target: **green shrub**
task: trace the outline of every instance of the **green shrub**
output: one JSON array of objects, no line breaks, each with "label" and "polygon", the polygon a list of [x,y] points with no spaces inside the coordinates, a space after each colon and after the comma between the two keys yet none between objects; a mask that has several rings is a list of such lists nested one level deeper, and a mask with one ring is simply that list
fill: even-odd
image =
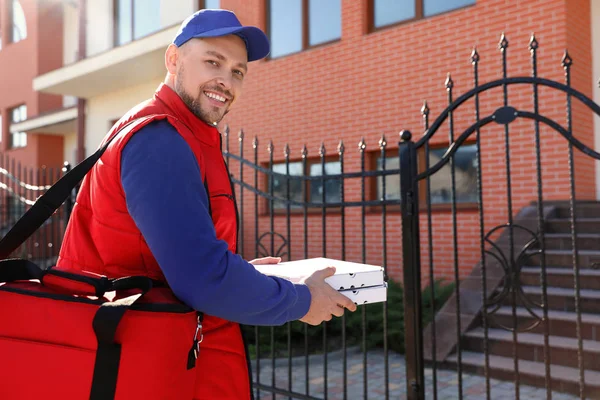
[{"label": "green shrub", "polygon": [[[387,310],[387,334],[389,350],[404,354],[404,314],[403,289],[401,285],[391,280],[388,283],[388,301],[384,303],[378,303],[359,306],[355,313],[347,312],[343,318],[335,318],[331,321],[317,326],[309,326],[298,321],[292,322],[283,326],[273,327],[258,327],[260,357],[287,357],[289,347],[293,356],[304,355],[306,351],[310,354],[321,354],[327,344],[327,352],[342,349],[344,328],[345,324],[346,346],[366,346],[367,349],[384,347],[384,314]],[[438,311],[452,294],[454,290],[454,283],[445,284],[439,279],[435,284],[435,311]],[[423,328],[431,321],[434,314],[432,310],[432,292],[430,284],[422,291]],[[257,354],[256,339],[257,328],[248,326],[243,326],[244,332],[248,341],[250,353],[253,359]]]}]

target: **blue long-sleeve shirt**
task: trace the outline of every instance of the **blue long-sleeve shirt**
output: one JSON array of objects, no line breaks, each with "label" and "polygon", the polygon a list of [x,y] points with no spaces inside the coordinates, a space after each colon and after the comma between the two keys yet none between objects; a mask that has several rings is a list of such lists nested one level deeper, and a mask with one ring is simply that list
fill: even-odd
[{"label": "blue long-sleeve shirt", "polygon": [[176,296],[194,309],[235,322],[252,325],[278,325],[303,317],[308,311],[311,299],[309,289],[304,285],[294,284],[284,279],[266,276],[257,272],[254,267],[239,256],[229,251],[226,242],[216,239],[216,234],[209,211],[209,202],[196,159],[189,145],[165,119],[148,124],[132,137],[123,149],[121,160],[121,179],[129,212],[142,234]]}]

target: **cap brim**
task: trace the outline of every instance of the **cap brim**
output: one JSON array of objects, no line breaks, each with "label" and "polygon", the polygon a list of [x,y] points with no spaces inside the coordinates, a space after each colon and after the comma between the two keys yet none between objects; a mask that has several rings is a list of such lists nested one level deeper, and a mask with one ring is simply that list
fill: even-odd
[{"label": "cap brim", "polygon": [[270,51],[270,46],[268,38],[263,31],[258,28],[250,26],[243,27],[233,27],[221,28],[208,31],[193,36],[194,38],[217,37],[234,34],[242,38],[245,42],[247,50],[249,62],[261,59],[267,56]]}]

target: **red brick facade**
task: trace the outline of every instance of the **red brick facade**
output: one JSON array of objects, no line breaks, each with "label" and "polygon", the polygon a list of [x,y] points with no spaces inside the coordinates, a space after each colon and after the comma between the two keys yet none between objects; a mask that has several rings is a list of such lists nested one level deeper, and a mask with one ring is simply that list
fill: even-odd
[{"label": "red brick facade", "polygon": [[[238,153],[237,133],[242,127],[246,134],[244,152],[247,159],[252,157],[252,137],[258,136],[260,163],[268,161],[267,143],[273,139],[275,160],[282,162],[284,144],[289,142],[292,160],[299,160],[303,144],[307,145],[310,158],[317,156],[322,141],[329,155],[335,156],[339,141],[343,138],[346,150],[345,172],[358,171],[361,165],[357,144],[364,136],[368,152],[377,150],[381,134],[386,134],[389,149],[397,150],[400,129],[410,129],[416,140],[422,136],[423,126],[420,110],[424,100],[428,101],[432,122],[447,105],[448,97],[444,84],[448,72],[453,75],[454,99],[473,87],[473,68],[470,62],[471,49],[476,45],[480,56],[480,83],[502,78],[502,65],[498,42],[503,31],[510,43],[507,52],[508,76],[530,76],[532,68],[528,44],[532,31],[540,44],[538,55],[538,76],[564,83],[561,59],[566,48],[574,60],[571,82],[575,88],[592,98],[591,37],[590,5],[588,0],[539,0],[527,2],[509,2],[497,0],[477,0],[475,5],[429,18],[395,25],[371,33],[368,0],[342,0],[342,40],[287,56],[253,63],[245,84],[245,92],[227,119],[231,132],[231,152]],[[484,219],[484,232],[508,220],[504,127],[494,124],[481,130]],[[518,120],[510,125],[510,165],[513,215],[537,197],[534,122]],[[567,140],[549,128],[541,126],[541,139],[544,200],[568,199],[570,191]],[[457,222],[460,274],[467,274],[480,258],[479,216],[476,208],[459,212]],[[434,264],[438,275],[452,276],[453,272],[452,214],[446,209],[433,212]],[[388,210],[387,225],[388,266],[393,277],[401,277],[401,216],[397,209]],[[242,22],[266,28],[268,2],[261,0],[221,0],[221,7],[235,9]],[[382,263],[382,218],[380,210],[368,209],[366,218],[367,262]],[[577,199],[595,199],[595,174],[592,160],[575,149]],[[346,209],[346,259],[362,261],[361,209]],[[540,87],[540,113],[566,126],[566,94],[554,89]],[[592,114],[578,102],[573,100],[573,133],[580,140],[592,148],[594,140]],[[328,217],[326,226],[327,256],[341,257],[341,214],[333,209]],[[244,219],[244,249],[248,258],[254,256],[254,197],[245,190]],[[518,109],[533,111],[532,87],[520,85],[508,87],[509,104]],[[322,256],[322,234],[321,213],[309,217],[309,256]],[[474,102],[470,99],[454,113],[455,137],[474,122]],[[303,216],[292,214],[292,258],[303,257]],[[481,94],[481,117],[487,116],[502,105],[502,87]],[[347,201],[360,201],[360,180],[346,182],[345,195]],[[448,122],[432,138],[431,144],[448,145]],[[261,200],[260,233],[270,230],[265,202]],[[276,216],[275,231],[286,235],[286,217]],[[424,213],[421,218],[421,240],[427,244],[426,217]],[[424,272],[428,268],[427,245],[421,254]],[[252,184],[253,172],[246,168],[244,179]],[[232,162],[232,173],[239,177],[239,164]]]},{"label": "red brick facade", "polygon": [[30,118],[62,108],[62,97],[33,91],[32,82],[36,76],[61,67],[63,56],[62,3],[53,1],[36,1],[24,0],[20,1],[25,17],[28,37],[15,43],[10,42],[12,26],[10,14],[12,0],[0,0],[0,23],[2,42],[0,53],[0,69],[4,78],[0,81],[0,112],[2,116],[2,141],[0,149],[26,167],[38,168],[44,165],[51,168],[60,167],[63,161],[63,136],[38,134],[28,135],[27,147],[10,149],[10,134],[9,129],[11,117],[10,110],[24,103],[27,107],[27,117]]}]

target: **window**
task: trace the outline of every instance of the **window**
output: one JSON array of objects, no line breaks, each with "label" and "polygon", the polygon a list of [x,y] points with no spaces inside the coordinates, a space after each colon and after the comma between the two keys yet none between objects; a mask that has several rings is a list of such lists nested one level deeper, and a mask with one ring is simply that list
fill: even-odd
[{"label": "window", "polygon": [[[341,178],[324,180],[325,188],[322,181],[317,179],[311,181],[293,178],[306,175],[302,162],[289,162],[289,172],[290,178],[283,176],[273,176],[273,195],[278,198],[287,199],[287,186],[289,181],[290,189],[290,193],[289,200],[300,202],[309,202],[322,204],[323,196],[325,192],[325,203],[339,203],[341,200],[340,192],[341,188]],[[306,168],[310,176],[322,176],[323,168],[320,160],[317,159],[307,162]],[[336,175],[341,173],[341,165],[339,161],[325,161],[325,176],[330,175]],[[286,175],[286,163],[273,164],[273,171],[280,174]],[[288,207],[284,200],[274,201],[274,209],[284,209]],[[295,209],[303,208],[301,204],[291,204],[290,208]]]},{"label": "window", "polygon": [[160,0],[115,0],[115,45],[119,46],[148,35],[161,29],[160,18]]},{"label": "window", "polygon": [[309,47],[336,40],[341,37],[341,0],[269,0],[269,33],[271,45],[271,58],[278,57],[301,51]]},{"label": "window", "polygon": [[373,27],[377,28],[412,19],[419,19],[432,16],[437,14],[456,9],[469,5],[475,4],[475,0],[371,0],[373,20]]},{"label": "window", "polygon": [[[476,144],[462,144],[454,155],[456,203],[478,203],[477,184],[477,161]],[[430,192],[432,204],[450,204],[452,199],[451,165],[448,163],[430,177]],[[398,175],[387,175],[385,200],[400,200],[400,180]],[[448,148],[429,149],[429,167],[432,167],[440,161]],[[394,155],[386,156],[386,170],[399,169],[399,160],[396,149]],[[382,177],[378,177],[376,190],[377,200],[383,197]],[[419,157],[419,167],[421,171],[425,170],[425,163],[423,159],[424,152],[420,152]],[[377,170],[382,170],[382,160],[379,155],[376,164]],[[420,194],[420,201],[427,202],[424,189]]]},{"label": "window", "polygon": [[12,26],[11,35],[11,42],[16,43],[27,38],[27,29],[25,15],[22,6],[18,0],[13,0],[9,3],[10,5],[10,18]]},{"label": "window", "polygon": [[[11,123],[18,123],[27,120],[27,110],[26,105],[21,105],[16,107],[11,110]],[[11,134],[11,148],[15,148],[24,147],[27,145],[27,134],[24,132],[15,132]]]},{"label": "window", "polygon": [[[289,173],[291,178],[287,178],[284,176],[273,175],[273,195],[278,198],[287,199],[288,181],[290,186],[290,195],[289,199],[300,202],[304,202],[304,181],[299,179],[294,179],[293,177],[302,176],[304,175],[301,162],[289,162]],[[286,173],[286,166],[283,162],[279,164],[274,164],[272,170],[277,173],[285,175]],[[274,201],[273,206],[276,209],[283,209],[287,207],[286,201],[277,200],[279,201]],[[290,208],[301,208],[301,206],[296,204],[291,204]]]},{"label": "window", "polygon": [[[219,9],[220,7],[220,0],[203,0],[205,1],[200,0],[200,6],[202,6],[198,8],[211,9]],[[203,6],[202,4],[203,2]]]},{"label": "window", "polygon": [[[383,199],[383,179],[385,179],[385,200],[400,200],[400,182],[399,175],[392,175],[388,175],[384,177],[378,177],[377,188],[377,199]],[[397,156],[386,156],[385,161],[385,167],[386,171],[399,169],[399,157]],[[378,156],[376,168],[378,172],[383,170],[383,159]]]},{"label": "window", "polygon": [[[310,182],[310,197],[308,201],[321,204],[323,203],[323,192],[325,195],[325,203],[339,203],[341,200],[340,192],[341,188],[341,178],[337,179],[330,179],[323,181],[317,180]],[[325,162],[325,175],[335,175],[341,173],[341,163],[338,161]],[[323,166],[320,162],[310,165],[310,176],[323,176]],[[322,186],[324,182],[325,187]]]}]

